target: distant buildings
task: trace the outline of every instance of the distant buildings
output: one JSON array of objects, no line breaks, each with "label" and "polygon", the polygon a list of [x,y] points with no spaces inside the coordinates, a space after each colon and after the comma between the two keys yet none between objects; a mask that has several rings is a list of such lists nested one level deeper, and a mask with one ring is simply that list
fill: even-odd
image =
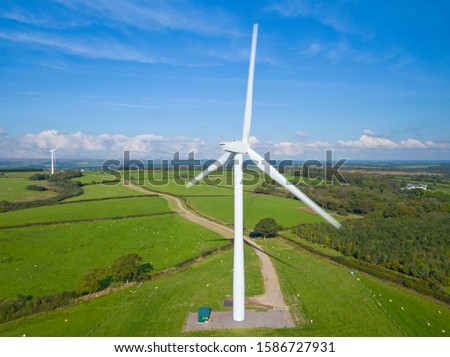
[{"label": "distant buildings", "polygon": [[404,190],[407,189],[407,190],[416,189],[421,189],[426,190],[428,189],[428,185],[424,184],[412,184],[410,183],[400,189]]}]

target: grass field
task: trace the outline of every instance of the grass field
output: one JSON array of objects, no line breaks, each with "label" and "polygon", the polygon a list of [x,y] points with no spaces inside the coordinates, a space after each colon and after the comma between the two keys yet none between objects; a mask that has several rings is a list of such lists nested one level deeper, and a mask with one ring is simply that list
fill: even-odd
[{"label": "grass field", "polygon": [[[141,288],[135,287],[104,296],[79,305],[49,313],[43,316],[33,316],[16,322],[0,325],[0,336],[20,336],[25,333],[29,336],[175,336],[180,335],[185,318],[188,312],[197,310],[198,306],[208,305],[216,310],[223,307],[224,297],[232,293],[232,251],[226,251],[210,257],[181,272],[142,284]],[[257,295],[262,293],[262,280],[259,271],[259,261],[254,253],[247,247],[245,253],[247,277],[246,289],[247,295]]]},{"label": "grass field", "polygon": [[[298,209],[306,206],[297,200],[267,195],[246,195],[244,198],[244,226],[249,229],[253,229],[256,224],[261,219],[269,217],[273,218],[280,224],[285,227],[289,227],[303,223],[314,223],[324,221],[319,216],[307,213]],[[233,197],[216,197],[212,199],[207,197],[189,197],[189,204],[200,212],[224,222],[233,223]]]},{"label": "grass field", "polygon": [[[401,336],[405,334],[409,336],[450,336],[448,326],[450,319],[450,310],[445,306],[421,296],[416,293],[360,273],[352,275],[349,268],[340,266],[276,240],[258,240],[268,252],[281,259],[274,262],[281,279],[285,298],[296,314],[305,317],[307,321],[314,321],[301,328],[300,335],[335,336],[355,335],[360,336],[366,335],[379,336]],[[428,328],[427,322],[431,323],[432,329]],[[373,294],[382,294],[375,299]],[[447,331],[442,334],[441,329]]]},{"label": "grass field", "polygon": [[[285,300],[296,320],[297,326],[291,329],[254,329],[183,333],[182,327],[188,312],[196,311],[199,305],[209,305],[215,310],[227,310],[223,306],[224,297],[232,293],[232,250],[217,253],[175,273],[144,282],[141,287],[135,286],[66,308],[0,325],[0,336],[133,336],[446,336],[450,336],[450,308],[405,289],[358,272],[351,273],[350,269],[276,239],[257,240],[271,256],[279,276]],[[92,268],[107,267],[121,255],[136,253],[153,264],[157,272],[197,256],[206,251],[229,244],[221,236],[187,221],[175,214],[123,219],[110,219],[119,216],[170,212],[167,202],[159,197],[120,198],[121,195],[139,195],[123,185],[116,186],[88,185],[84,194],[74,199],[114,197],[112,200],[70,203],[9,212],[0,214],[0,226],[72,220],[81,222],[0,230],[0,298],[14,298],[17,293],[39,296],[75,289],[86,271]],[[252,229],[261,218],[272,217],[285,227],[321,221],[320,217],[301,210],[305,205],[296,200],[266,195],[247,195],[244,199],[245,227]],[[197,210],[207,215],[231,224],[233,220],[233,191],[229,188],[200,185],[188,190],[172,181],[169,185],[148,188],[188,197],[189,203]],[[246,283],[247,295],[261,294],[263,287],[259,261],[252,250],[246,246]],[[99,172],[86,172],[82,182],[99,181],[102,176]],[[97,218],[106,220],[94,222],[83,221]]]},{"label": "grass field", "polygon": [[138,191],[132,190],[121,183],[113,184],[99,184],[89,185],[82,187],[83,194],[69,198],[64,202],[69,202],[90,199],[94,199],[110,197],[117,197],[135,195],[143,195],[145,194]]},{"label": "grass field", "polygon": [[42,182],[30,181],[27,178],[34,174],[30,172],[21,172],[19,173],[10,172],[5,173],[3,177],[0,177],[0,201],[4,200],[12,202],[19,201],[31,200],[47,198],[55,195],[55,193],[50,191],[38,191],[28,190],[26,187],[33,184],[42,185],[44,184]]},{"label": "grass field", "polygon": [[90,184],[94,182],[96,183],[100,183],[104,180],[111,180],[115,178],[111,175],[105,174],[100,171],[83,171],[83,176],[74,178],[73,181],[78,181],[84,184]]},{"label": "grass field", "polygon": [[[108,200],[87,202],[76,202],[65,204],[58,204],[1,213],[0,214],[0,226],[11,226],[35,223],[56,222],[60,221],[83,220],[105,218],[122,217],[131,215],[170,212],[165,200],[156,196],[145,196],[147,197],[124,198],[120,198]],[[131,194],[135,191],[128,190]]]},{"label": "grass field", "polygon": [[183,185],[172,180],[170,180],[167,184],[161,185],[157,185],[146,182],[144,186],[152,190],[157,192],[170,193],[179,196],[195,196],[199,195],[204,196],[212,195],[223,196],[232,196],[234,192],[230,189],[225,187],[219,186],[196,185],[188,189]]},{"label": "grass field", "polygon": [[28,294],[38,296],[72,290],[76,288],[84,273],[89,269],[97,267],[107,267],[120,256],[135,252],[142,256],[145,262],[151,262],[157,271],[161,271],[185,260],[199,255],[203,252],[229,244],[221,236],[187,221],[176,215],[168,215],[103,221],[98,222],[62,224],[58,225],[0,230],[0,298],[15,297],[17,293]]},{"label": "grass field", "polygon": [[[348,269],[314,256],[275,239],[259,241],[269,253],[273,255],[286,301],[297,318],[297,327],[290,329],[254,329],[183,333],[182,326],[189,311],[195,311],[200,305],[209,305],[215,310],[224,310],[222,299],[231,292],[232,251],[220,253],[175,274],[144,283],[140,288],[135,287],[101,297],[79,305],[63,309],[40,316],[33,316],[16,322],[0,325],[0,336],[20,336],[25,333],[29,336],[404,336],[449,336],[448,330],[442,333],[450,320],[450,313],[448,308],[411,292],[359,273],[354,277]],[[260,294],[262,284],[259,277],[254,275],[259,263],[250,250],[246,249],[247,281],[247,295]],[[383,294],[377,300],[370,291]]]}]

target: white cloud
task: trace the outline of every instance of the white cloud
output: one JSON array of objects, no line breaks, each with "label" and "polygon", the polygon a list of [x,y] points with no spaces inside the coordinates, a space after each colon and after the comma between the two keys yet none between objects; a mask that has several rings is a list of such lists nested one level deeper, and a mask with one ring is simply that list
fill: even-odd
[{"label": "white cloud", "polygon": [[86,40],[79,38],[63,38],[58,35],[35,32],[29,32],[25,33],[19,32],[0,32],[0,38],[11,41],[35,44],[37,45],[55,48],[60,51],[79,56],[89,58],[97,58],[122,61],[131,61],[151,64],[161,62],[171,62],[166,59],[161,59],[141,53],[118,42],[109,38],[90,38]]},{"label": "white cloud", "polygon": [[395,149],[400,147],[398,144],[388,139],[384,138],[368,136],[369,135],[363,134],[358,140],[354,141],[349,141],[337,140],[338,144],[344,147],[349,148],[355,148],[376,149]]},{"label": "white cloud", "polygon": [[249,144],[252,146],[257,146],[259,144],[259,140],[254,136],[250,136],[248,140]]},{"label": "white cloud", "polygon": [[292,156],[302,154],[304,151],[303,145],[299,143],[287,142],[281,142],[279,143],[275,143],[272,148],[272,150],[275,155]]},{"label": "white cloud", "polygon": [[324,25],[329,27],[340,33],[353,33],[362,34],[364,32],[349,22],[349,16],[342,12],[341,7],[324,2],[310,1],[307,0],[301,1],[286,0],[281,2],[274,2],[265,8],[267,11],[271,11],[277,13],[283,17],[309,17]]},{"label": "white cloud", "polygon": [[124,23],[130,26],[148,30],[160,31],[164,29],[181,30],[208,36],[215,35],[226,35],[232,33],[233,15],[217,7],[196,6],[191,2],[168,0],[154,0],[145,2],[133,0],[124,1],[112,0],[98,0],[94,1],[88,0],[55,0],[69,9],[86,15],[108,20],[114,22]]},{"label": "white cloud", "polygon": [[413,149],[423,149],[427,147],[426,145],[425,145],[421,142],[419,140],[410,138],[411,139],[404,140],[400,142],[400,146],[404,148]]},{"label": "white cloud", "polygon": [[296,136],[303,137],[308,137],[309,135],[309,134],[303,131],[296,131],[295,134]]},{"label": "white cloud", "polygon": [[312,143],[308,143],[304,144],[304,148],[310,149],[314,149],[329,148],[333,146],[331,143],[324,141],[316,141]]},{"label": "white cloud", "polygon": [[439,149],[450,149],[450,143],[436,143],[432,141],[428,140],[430,141],[426,141],[426,145],[428,148]]},{"label": "white cloud", "polygon": [[[65,158],[101,158],[122,157],[122,151],[130,151],[134,158],[151,159],[171,158],[175,152],[179,151],[181,156],[194,151],[197,156],[205,158],[216,157],[216,145],[206,143],[202,139],[179,136],[169,138],[151,133],[146,133],[133,136],[103,133],[96,135],[81,132],[69,133],[61,132],[52,129],[43,131],[36,134],[30,133],[20,137],[12,137],[0,127],[0,156],[4,158],[46,158],[51,145],[58,147],[58,156]],[[359,152],[372,157],[371,150],[380,153],[384,150],[400,152],[410,150],[438,150],[445,153],[450,149],[450,142],[422,141],[412,138],[396,142],[389,139],[371,136],[365,134],[356,140],[338,140],[336,144],[325,141],[317,141],[306,143],[286,141],[276,142],[261,142],[254,136],[249,138],[250,143],[271,151],[279,157],[297,156],[311,152],[319,152],[329,148],[334,148],[343,151]]]},{"label": "white cloud", "polygon": [[78,132],[71,134],[60,133],[56,130],[47,130],[36,134],[26,134],[21,140],[21,146],[26,149],[47,149],[52,145],[56,147],[60,150],[67,150],[100,151],[105,149],[102,140],[98,136],[88,135]]},{"label": "white cloud", "polygon": [[[359,139],[354,141],[350,141],[338,140],[337,143],[342,147],[356,149],[390,149],[388,150],[397,149],[443,149],[445,150],[450,149],[450,143],[436,143],[429,140],[424,143],[417,139],[411,138],[401,141],[397,143],[391,140],[384,138],[371,136],[364,134]],[[365,130],[366,133],[369,130]]]},{"label": "white cloud", "polygon": [[363,132],[363,134],[369,135],[372,136],[376,135],[374,131],[373,133],[373,131],[369,129],[365,129]]},{"label": "white cloud", "polygon": [[36,134],[27,134],[19,139],[20,157],[43,157],[52,144],[57,147],[60,156],[69,157],[76,157],[91,156],[102,157],[114,154],[118,154],[124,151],[128,151],[150,159],[151,158],[171,157],[176,151],[187,153],[192,151],[198,152],[204,149],[205,145],[204,141],[198,138],[181,137],[169,138],[153,134],[141,134],[134,136],[128,136],[120,134],[111,135],[106,133],[97,135],[85,134],[81,132],[69,133],[62,133],[55,130],[46,130]]}]

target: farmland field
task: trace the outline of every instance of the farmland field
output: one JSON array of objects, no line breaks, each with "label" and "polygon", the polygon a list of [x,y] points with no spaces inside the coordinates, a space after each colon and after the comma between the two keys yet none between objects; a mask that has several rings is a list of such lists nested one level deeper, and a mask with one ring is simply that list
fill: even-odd
[{"label": "farmland field", "polygon": [[[289,329],[249,329],[183,333],[182,328],[188,312],[195,312],[200,305],[210,305],[214,311],[231,309],[223,306],[224,296],[232,294],[232,250],[226,250],[201,259],[190,266],[125,289],[41,315],[32,316],[0,325],[0,336],[135,336],[450,336],[450,310],[447,306],[408,290],[358,272],[351,273],[350,269],[276,239],[256,240],[271,257],[277,271],[285,300],[296,320],[296,327]],[[86,271],[93,268],[107,268],[120,256],[136,252],[155,267],[155,272],[160,272],[214,249],[228,246],[228,242],[219,235],[187,221],[170,211],[167,202],[159,196],[125,198],[120,196],[143,195],[121,184],[110,186],[94,184],[85,186],[83,195],[66,200],[67,203],[0,213],[0,298],[14,299],[17,294],[40,296],[76,289]],[[305,205],[296,200],[276,196],[249,194],[260,182],[245,188],[244,204],[245,226],[250,230],[262,218],[271,217],[285,227],[323,221],[320,217],[304,211]],[[188,190],[182,185],[170,180],[167,186],[145,184],[148,188],[185,197],[191,206],[203,214],[230,224],[233,220],[233,187],[209,186],[203,183]],[[246,283],[247,295],[259,295],[263,289],[259,260],[250,248],[245,247]],[[103,176],[98,172],[85,172],[84,183],[99,182]],[[24,227],[26,224],[73,221],[77,222]],[[157,216],[123,218],[128,215],[161,214]],[[106,200],[78,202],[77,200],[111,198]],[[1,228],[12,225],[25,225],[19,228]],[[307,241],[317,250],[325,249]],[[161,178],[161,171],[155,177]]]},{"label": "farmland field", "polygon": [[176,215],[168,215],[103,221],[99,222],[89,222],[0,230],[0,250],[2,255],[0,259],[0,298],[15,297],[17,293],[36,296],[61,292],[75,289],[86,271],[92,268],[106,268],[120,256],[135,252],[142,256],[145,262],[151,262],[158,272],[206,251],[229,244],[221,236],[187,221]]},{"label": "farmland field", "polygon": [[135,195],[143,195],[145,194],[137,191],[132,191],[121,183],[117,183],[113,184],[99,184],[87,185],[82,187],[83,194],[66,199],[65,202],[78,201],[80,200],[95,199],[110,197],[117,197]]},{"label": "farmland field", "polygon": [[56,195],[52,192],[46,191],[37,191],[29,190],[25,187],[32,184],[43,185],[43,183],[33,181],[29,181],[27,178],[34,174],[30,172],[23,172],[17,173],[13,172],[9,172],[4,174],[4,176],[0,177],[0,201],[4,200],[12,202],[17,201],[32,200],[45,198]]},{"label": "farmland field", "polygon": [[[183,333],[182,328],[187,313],[195,311],[200,305],[209,305],[215,310],[224,310],[223,298],[231,292],[232,251],[228,251],[209,257],[185,270],[144,283],[140,288],[134,287],[107,295],[72,307],[66,308],[40,316],[35,316],[0,326],[0,336],[20,336],[25,333],[29,336],[225,336],[404,336],[449,336],[440,331],[450,319],[448,308],[411,292],[359,273],[353,277],[349,269],[313,256],[275,239],[258,240],[273,257],[279,274],[284,295],[291,310],[298,318],[296,327],[289,329],[249,329]],[[261,293],[261,280],[253,274],[258,268],[258,262],[246,248],[247,282],[247,295]],[[383,295],[375,300],[369,290]]]},{"label": "farmland field", "polygon": [[450,317],[450,310],[445,305],[432,301],[413,292],[361,273],[350,274],[350,269],[330,262],[277,240],[258,240],[267,251],[280,259],[274,261],[281,280],[285,298],[295,314],[305,317],[308,322],[301,330],[301,335],[320,336],[449,336],[448,324]]},{"label": "farmland field", "polygon": [[183,185],[174,181],[171,179],[169,182],[163,185],[156,185],[145,181],[145,187],[157,192],[161,192],[173,194],[179,196],[195,196],[199,195],[206,196],[210,195],[225,196],[232,196],[234,192],[230,189],[225,187],[219,186],[196,185],[188,189]]},{"label": "farmland field", "polygon": [[100,183],[104,180],[110,180],[114,179],[114,177],[110,175],[105,174],[100,171],[83,171],[83,176],[74,178],[73,181],[78,181],[84,184],[99,183]]},{"label": "farmland field", "polygon": [[[223,307],[224,296],[231,294],[232,288],[232,251],[226,251],[207,258],[183,271],[172,275],[158,278],[142,284],[141,288],[133,287],[95,299],[79,305],[49,313],[43,316],[33,316],[16,322],[0,325],[0,336],[20,336],[25,333],[29,336],[176,336],[181,334],[184,320],[188,312],[197,310],[199,305],[208,305],[216,310]],[[251,249],[246,248],[247,281],[246,290],[248,295],[259,295],[262,291],[262,281],[259,271],[259,261]]]},{"label": "farmland field", "polygon": [[[150,214],[170,211],[165,200],[156,196],[142,196],[144,197],[125,198],[88,202],[76,202],[64,204],[58,204],[1,213],[0,214],[0,226],[10,226],[51,222],[94,219],[120,217],[139,214]],[[131,193],[135,192],[130,190],[128,191]]]},{"label": "farmland field", "polygon": [[[317,215],[307,213],[298,209],[306,206],[299,201],[292,199],[285,198],[267,195],[244,195],[244,226],[249,229],[253,229],[256,224],[261,219],[269,217],[273,218],[280,224],[285,227],[289,227],[303,223],[314,223],[324,221]],[[189,197],[188,202],[192,207],[200,212],[224,222],[233,223],[233,197],[216,197],[213,199],[205,197]]]}]

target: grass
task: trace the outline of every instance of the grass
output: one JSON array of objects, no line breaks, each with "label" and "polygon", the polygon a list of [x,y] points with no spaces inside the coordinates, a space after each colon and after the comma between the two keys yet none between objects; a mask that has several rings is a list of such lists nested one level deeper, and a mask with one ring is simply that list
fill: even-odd
[{"label": "grass", "polygon": [[[121,198],[101,201],[85,202],[76,202],[65,204],[59,204],[0,213],[0,227],[51,222],[94,219],[118,217],[141,214],[148,214],[166,212],[170,212],[165,200],[156,196],[145,196],[147,197]],[[134,193],[130,189],[129,193]]]},{"label": "grass", "polygon": [[[314,223],[324,221],[318,216],[307,213],[299,209],[306,206],[297,200],[267,195],[246,195],[244,198],[244,226],[249,229],[253,229],[260,219],[269,217],[273,218],[280,224],[285,227],[289,227],[303,223]],[[190,205],[200,212],[224,222],[233,223],[233,197],[216,197],[213,199],[205,197],[190,197],[189,200]]]},{"label": "grass", "polygon": [[145,183],[145,187],[157,192],[169,193],[173,194],[177,196],[195,196],[199,195],[204,196],[212,195],[223,196],[233,196],[233,191],[225,187],[219,186],[195,185],[188,189],[181,183],[179,183],[171,179],[169,182],[163,185],[157,185],[147,182]]},{"label": "grass", "polygon": [[73,224],[64,224],[47,226],[0,230],[0,299],[14,297],[18,294],[38,296],[72,290],[76,288],[84,273],[89,269],[97,267],[107,267],[120,256],[135,252],[142,256],[145,262],[151,262],[158,272],[209,250],[229,244],[221,236],[187,221],[176,215],[168,216],[156,216]]},{"label": "grass", "polygon": [[117,197],[135,195],[146,195],[138,191],[132,190],[121,183],[118,183],[114,185],[110,184],[99,184],[89,185],[82,187],[83,194],[78,196],[72,197],[64,201],[69,202],[90,199],[94,199],[112,197]]},{"label": "grass", "polygon": [[[448,307],[408,290],[358,272],[351,274],[349,269],[276,239],[257,240],[273,258],[285,299],[296,319],[297,327],[290,329],[253,329],[182,333],[182,327],[188,312],[193,312],[201,305],[209,305],[215,310],[225,310],[222,299],[232,291],[232,251],[220,252],[174,274],[160,277],[148,282],[73,306],[42,315],[28,317],[18,321],[0,325],[0,336],[153,336],[418,336],[450,336],[450,311]],[[99,222],[85,222],[13,229],[0,229],[0,298],[13,298],[19,293],[37,296],[75,289],[86,270],[96,267],[107,267],[119,256],[135,252],[154,265],[158,272],[210,250],[228,244],[222,237],[174,215],[157,216],[111,220],[107,218],[132,214],[168,212],[167,202],[158,197],[132,198],[120,198],[104,201],[80,202],[35,208],[0,214],[0,225],[22,224],[79,219],[104,218],[108,220]],[[319,217],[302,211],[303,204],[295,200],[271,196],[245,195],[245,225],[251,229],[261,218],[272,217],[285,227],[320,221]],[[163,189],[181,196],[198,195],[204,197],[189,197],[190,203],[201,212],[232,224],[233,210],[233,191],[229,188],[200,185],[187,190],[174,182]],[[246,246],[246,287],[248,296],[260,294],[263,286],[259,261],[254,253]],[[122,186],[105,187],[93,185],[79,198],[94,198],[137,193]],[[93,181],[99,179],[99,173],[89,172],[83,179]]]},{"label": "grass", "polygon": [[[448,321],[450,321],[450,310],[442,304],[433,301],[416,293],[360,273],[353,276],[348,268],[333,263],[277,240],[257,240],[268,252],[281,260],[274,260],[287,304],[291,305],[291,310],[295,315],[305,319],[307,323],[290,332],[286,331],[287,336],[294,331],[294,335],[309,336],[401,336],[405,334],[409,336],[450,336],[448,329]],[[374,299],[373,293],[381,293],[380,301]],[[433,330],[428,328],[427,321],[433,326]],[[442,334],[441,330],[445,328],[446,332]]]},{"label": "grass", "polygon": [[[29,336],[303,336],[404,336],[449,336],[448,327],[445,334],[441,332],[450,321],[450,310],[444,306],[409,291],[359,273],[352,275],[348,269],[312,255],[275,239],[257,240],[271,254],[279,276],[285,299],[297,319],[297,327],[289,329],[262,329],[224,330],[183,333],[182,329],[187,313],[196,311],[199,305],[209,305],[214,310],[225,310],[223,300],[232,290],[232,251],[218,253],[180,272],[144,283],[140,288],[135,287],[117,292],[71,307],[52,312],[41,316],[34,316],[18,321],[0,325],[0,336],[20,336],[25,333]],[[260,294],[262,285],[261,278],[258,274],[259,261],[246,246],[247,275],[246,279],[247,295]],[[372,292],[381,293],[382,297],[375,299]]]},{"label": "grass", "polygon": [[34,174],[29,172],[24,173],[24,172],[17,173],[11,172],[13,173],[4,173],[5,177],[0,177],[0,201],[4,200],[12,202],[30,200],[41,199],[56,195],[55,193],[50,191],[33,191],[26,188],[29,185],[43,185],[47,182],[32,181],[28,181],[28,177]]},{"label": "grass", "polygon": [[111,180],[115,178],[111,175],[105,174],[100,171],[83,171],[83,176],[74,178],[73,181],[78,181],[84,184],[90,184],[94,182],[96,183],[100,183],[104,180]]},{"label": "grass", "polygon": [[[33,316],[16,322],[0,325],[0,336],[21,336],[25,333],[29,336],[177,336],[182,335],[182,327],[188,312],[195,312],[201,304],[210,306],[215,310],[223,310],[223,303],[225,296],[232,293],[232,251],[226,251],[210,257],[198,263],[181,272],[142,284],[141,288],[135,287],[117,292],[71,307],[52,312],[42,316]],[[247,247],[245,251],[247,270],[246,291],[248,295],[257,295],[262,293],[262,279],[259,273],[259,261],[254,253]]]},{"label": "grass", "polygon": [[449,326],[450,316],[448,307],[437,303],[431,300],[402,288],[388,283],[380,284],[378,280],[365,274],[357,274],[363,286],[381,306],[380,307],[394,321],[400,326],[407,336],[450,336]]}]

